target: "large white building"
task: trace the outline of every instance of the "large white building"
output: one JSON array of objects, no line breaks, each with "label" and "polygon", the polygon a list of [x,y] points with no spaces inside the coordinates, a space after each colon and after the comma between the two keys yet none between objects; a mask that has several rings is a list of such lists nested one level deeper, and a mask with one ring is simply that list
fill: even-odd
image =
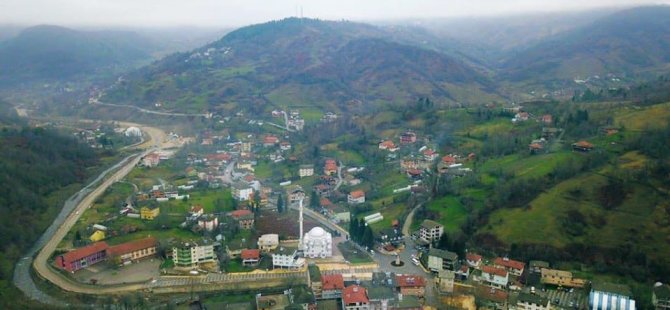
[{"label": "large white building", "polygon": [[141,137],[142,135],[142,134],[141,130],[137,127],[132,126],[134,127],[129,127],[125,130],[124,134],[128,137]]},{"label": "large white building", "polygon": [[233,184],[232,189],[233,187],[233,197],[239,201],[247,201],[253,198],[253,195],[254,191],[252,187],[245,183],[240,182]]},{"label": "large white building", "polygon": [[297,250],[293,248],[287,248],[281,247],[278,251],[272,254],[273,268],[302,268],[305,263],[305,259],[298,256]]},{"label": "large white building", "polygon": [[305,234],[303,241],[304,247],[304,256],[312,258],[324,258],[332,256],[332,235],[320,227],[313,227],[309,232]]},{"label": "large white building", "polygon": [[214,246],[212,243],[200,245],[191,242],[189,243],[184,243],[177,246],[173,247],[172,252],[173,260],[176,267],[192,268],[201,263],[214,262],[216,258],[214,251]]},{"label": "large white building", "polygon": [[424,220],[421,225],[419,232],[419,237],[424,241],[429,243],[438,241],[442,235],[444,231],[444,226],[434,221],[430,220]]}]

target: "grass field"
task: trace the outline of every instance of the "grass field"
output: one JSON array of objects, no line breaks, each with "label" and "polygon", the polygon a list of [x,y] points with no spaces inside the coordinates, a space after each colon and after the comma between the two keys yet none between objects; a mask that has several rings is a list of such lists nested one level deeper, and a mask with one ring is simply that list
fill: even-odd
[{"label": "grass field", "polygon": [[554,168],[571,160],[582,160],[582,157],[569,151],[563,151],[554,153],[523,156],[525,155],[514,154],[495,159],[489,160],[481,166],[481,170],[489,173],[498,170],[506,173],[513,174],[518,177],[529,178],[535,178],[544,176],[550,173]]},{"label": "grass field", "polygon": [[661,128],[667,126],[670,119],[670,103],[667,103],[650,106],[651,107],[642,108],[626,107],[615,114],[615,123],[620,126],[624,126],[628,130],[633,130],[637,131],[644,130],[651,128]]},{"label": "grass field", "polygon": [[337,245],[342,254],[345,259],[346,260],[353,264],[363,264],[370,263],[374,262],[370,256],[362,251],[354,247],[351,243],[351,241],[341,243]]},{"label": "grass field", "polygon": [[446,196],[430,202],[427,206],[427,210],[436,213],[439,217],[435,220],[444,225],[445,231],[446,233],[458,231],[467,218],[467,212],[464,206],[459,201],[458,197],[452,196]]}]

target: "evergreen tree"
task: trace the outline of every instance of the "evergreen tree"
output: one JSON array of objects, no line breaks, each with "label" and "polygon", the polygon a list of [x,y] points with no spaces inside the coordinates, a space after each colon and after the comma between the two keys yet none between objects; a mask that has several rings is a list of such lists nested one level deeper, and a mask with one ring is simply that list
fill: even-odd
[{"label": "evergreen tree", "polygon": [[284,203],[282,194],[279,194],[277,202],[277,209],[278,213],[283,213],[284,211]]}]

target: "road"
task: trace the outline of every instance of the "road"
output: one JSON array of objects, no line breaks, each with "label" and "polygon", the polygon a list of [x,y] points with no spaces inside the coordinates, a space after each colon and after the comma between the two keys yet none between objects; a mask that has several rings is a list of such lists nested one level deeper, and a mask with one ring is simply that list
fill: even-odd
[{"label": "road", "polygon": [[[124,123],[125,126],[138,126],[151,138],[138,146],[145,150],[125,158],[120,162],[104,171],[92,182],[67,200],[58,216],[34,245],[16,265],[13,280],[14,284],[30,298],[46,304],[57,306],[66,306],[64,303],[44,293],[37,288],[30,275],[31,265],[39,276],[68,291],[92,294],[117,293],[123,291],[134,291],[142,288],[141,284],[128,285],[121,287],[110,287],[106,288],[78,283],[64,276],[47,264],[48,260],[67,233],[83,213],[88,206],[111,185],[120,180],[136,166],[142,156],[162,146],[166,135],[161,129],[128,123]],[[33,257],[37,252],[37,256]]]},{"label": "road", "polygon": [[[310,209],[305,207],[303,210],[305,215],[310,217],[316,220],[321,224],[326,227],[333,230],[337,230],[340,234],[348,239],[349,237],[349,233],[347,230],[332,222],[322,215]],[[299,211],[299,206],[296,202],[292,204],[289,204],[289,208],[294,210]]]},{"label": "road", "polygon": [[343,182],[342,176],[341,172],[343,168],[343,165],[341,161],[340,160],[339,165],[337,171],[338,180],[335,187],[334,187],[333,191],[337,191]]},{"label": "road", "polygon": [[419,203],[416,207],[413,208],[407,216],[403,225],[402,232],[403,236],[410,236],[410,230],[413,220],[414,215],[416,210],[421,207],[423,203]]},{"label": "road", "polygon": [[212,113],[186,113],[166,112],[150,110],[131,105],[125,105],[106,103],[98,102],[94,104],[103,105],[116,107],[131,108],[139,111],[145,113],[159,115],[168,116],[191,117],[201,117],[210,118]]}]

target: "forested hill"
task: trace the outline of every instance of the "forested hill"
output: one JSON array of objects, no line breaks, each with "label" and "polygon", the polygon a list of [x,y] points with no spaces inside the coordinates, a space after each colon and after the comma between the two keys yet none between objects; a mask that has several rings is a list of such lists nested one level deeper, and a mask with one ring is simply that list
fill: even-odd
[{"label": "forested hill", "polygon": [[88,168],[98,164],[98,158],[95,152],[87,146],[81,144],[71,136],[66,136],[52,129],[22,127],[22,122],[12,118],[5,118],[5,112],[12,112],[11,107],[0,101],[0,111],[2,116],[0,127],[0,240],[0,278],[0,308],[7,309],[27,308],[15,296],[22,296],[10,285],[14,265],[20,257],[33,243],[50,223],[58,212],[67,192],[64,188],[73,184],[84,182],[89,176]]},{"label": "forested hill", "polygon": [[430,96],[437,102],[466,102],[498,97],[492,82],[485,76],[461,61],[444,54],[396,42],[386,30],[365,24],[291,18],[242,28],[228,34],[220,40],[189,53],[173,55],[129,75],[126,80],[109,91],[102,101],[150,106],[160,102],[164,109],[197,111],[215,110],[226,104],[237,104],[248,107],[263,109],[269,104],[279,105],[292,104],[307,105],[336,110],[350,100],[359,100],[367,104],[414,103],[417,98]]}]

